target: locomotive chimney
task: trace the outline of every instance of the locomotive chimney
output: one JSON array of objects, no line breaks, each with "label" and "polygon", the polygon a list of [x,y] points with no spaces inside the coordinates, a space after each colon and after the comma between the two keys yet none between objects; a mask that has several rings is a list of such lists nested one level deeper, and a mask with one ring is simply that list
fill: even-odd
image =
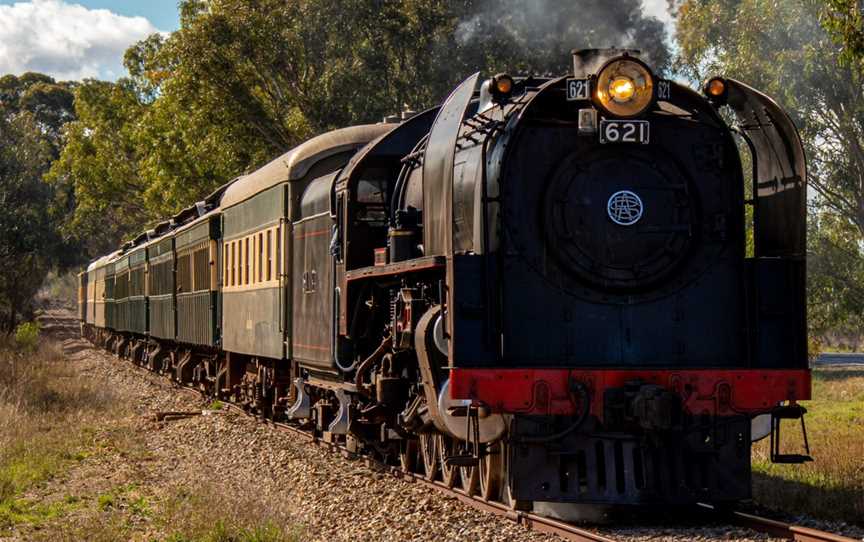
[{"label": "locomotive chimney", "polygon": [[615,57],[627,55],[639,58],[641,50],[632,49],[606,48],[606,49],[577,49],[572,50],[574,70],[573,75],[577,78],[584,78],[597,73],[604,63]]}]

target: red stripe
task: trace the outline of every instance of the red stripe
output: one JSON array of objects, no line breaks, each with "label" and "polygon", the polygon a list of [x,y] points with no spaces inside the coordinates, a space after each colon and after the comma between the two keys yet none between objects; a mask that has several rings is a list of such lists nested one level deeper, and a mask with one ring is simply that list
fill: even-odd
[{"label": "red stripe", "polygon": [[315,237],[329,234],[331,230],[319,230],[305,233],[301,234],[295,234],[295,239],[301,239],[311,237]]},{"label": "red stripe", "polygon": [[[629,370],[516,369],[455,369],[450,370],[450,388],[453,399],[470,399],[488,405],[494,412],[559,415],[572,415],[578,411],[578,400],[571,394],[571,382],[582,382],[591,392],[592,413],[602,418],[604,393],[606,389],[622,387],[626,382],[636,380],[659,385],[680,395],[686,411],[697,414],[704,412],[721,415],[764,412],[783,400],[808,400],[811,396],[811,375],[809,369],[756,370],[752,369]],[[720,392],[726,386],[730,392],[728,401],[721,399]]]},{"label": "red stripe", "polygon": [[299,343],[293,343],[293,346],[304,349],[323,351],[329,351],[329,346],[310,345]]}]

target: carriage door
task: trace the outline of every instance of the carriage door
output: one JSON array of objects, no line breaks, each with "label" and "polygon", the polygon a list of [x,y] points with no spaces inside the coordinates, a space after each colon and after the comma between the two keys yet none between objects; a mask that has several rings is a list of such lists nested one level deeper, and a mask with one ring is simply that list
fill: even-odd
[{"label": "carriage door", "polygon": [[333,318],[332,258],[330,252],[330,243],[333,233],[333,220],[330,214],[330,190],[335,174],[319,178],[311,182],[301,197],[300,219],[293,223],[293,322],[292,357],[304,364],[327,370],[333,369],[331,351],[331,336],[333,329]]}]

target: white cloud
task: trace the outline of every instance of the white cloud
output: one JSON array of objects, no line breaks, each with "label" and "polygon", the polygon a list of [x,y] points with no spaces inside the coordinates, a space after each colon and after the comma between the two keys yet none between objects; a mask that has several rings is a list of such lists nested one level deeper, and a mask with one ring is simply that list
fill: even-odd
[{"label": "white cloud", "polygon": [[112,79],[123,73],[122,60],[124,51],[135,42],[158,31],[146,18],[121,16],[104,9],[89,9],[79,4],[68,3],[64,0],[33,0],[9,5],[0,5],[0,75],[7,73],[19,74],[30,70],[48,74],[60,80],[71,80],[93,77]]}]

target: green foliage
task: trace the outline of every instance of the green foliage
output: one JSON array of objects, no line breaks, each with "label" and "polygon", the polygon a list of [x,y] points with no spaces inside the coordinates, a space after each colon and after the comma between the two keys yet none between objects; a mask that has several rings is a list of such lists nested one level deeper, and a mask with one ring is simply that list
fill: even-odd
[{"label": "green foliage", "polygon": [[46,141],[51,145],[54,157],[58,153],[62,144],[62,126],[75,117],[72,91],[74,83],[63,82],[59,83],[47,75],[30,72],[17,77],[13,75],[0,76],[0,114],[9,117],[25,112],[31,115],[43,133]]},{"label": "green foliage", "polygon": [[39,326],[37,322],[26,322],[21,324],[16,328],[15,335],[15,341],[18,348],[34,353],[38,346],[39,338]]},{"label": "green foliage", "polygon": [[124,234],[139,230],[149,218],[142,196],[148,184],[140,175],[137,130],[138,121],[145,108],[129,84],[94,81],[86,81],[75,89],[75,104],[77,120],[67,123],[65,130],[65,145],[59,158],[55,161],[46,177],[54,186],[68,186],[74,194],[75,209],[64,228],[65,235],[85,240],[89,254],[109,252]]},{"label": "green foliage", "polygon": [[[180,3],[181,28],[169,36],[153,35],[130,48],[124,58],[131,78],[114,84],[88,80],[75,89],[76,120],[66,125],[66,146],[48,178],[57,186],[71,187],[75,208],[64,233],[87,240],[89,254],[104,253],[121,237],[138,234],[145,226],[178,211],[233,178],[262,165],[307,138],[334,127],[374,121],[405,108],[424,109],[439,103],[458,82],[477,70],[546,73],[564,73],[571,65],[570,49],[636,42],[650,44],[649,55],[662,70],[670,59],[661,22],[643,16],[639,0],[592,5],[544,0],[527,5],[523,2],[416,0],[381,2],[369,0],[211,0],[185,0]],[[587,23],[594,31],[581,31]]]},{"label": "green foliage", "polygon": [[811,217],[809,228],[808,278],[809,282],[809,317],[811,328],[819,334],[830,330],[839,333],[859,334],[864,321],[864,259],[861,254],[860,233],[858,229],[835,214],[825,213]]},{"label": "green foliage", "polygon": [[43,172],[47,169],[51,155],[50,144],[46,139],[35,116],[27,111],[4,114],[0,110],[0,259],[3,263],[3,271],[0,276],[0,325],[7,332],[14,330],[19,315],[26,310],[27,304],[41,285],[60,244],[50,212],[53,195],[51,190],[41,179]]},{"label": "green foliage", "polygon": [[855,66],[860,70],[864,67],[864,12],[859,1],[855,0],[827,0],[827,9],[823,12],[822,19],[823,26],[830,32],[835,41],[842,45],[841,58],[846,62]]},{"label": "green foliage", "polygon": [[62,127],[75,116],[72,98],[73,83],[57,82],[46,74],[26,73],[20,76],[8,75],[0,77],[0,256],[4,263],[4,271],[0,276],[0,324],[6,332],[12,331],[20,314],[28,310],[28,303],[36,292],[50,267],[54,264],[64,268],[74,263],[80,256],[72,247],[63,243],[57,232],[57,226],[75,200],[62,190],[56,191],[41,181],[51,161],[59,155],[62,144]]},{"label": "green foliage", "polygon": [[765,0],[687,0],[680,6],[677,33],[680,48],[679,69],[692,78],[702,80],[715,73],[745,81],[775,98],[792,117],[801,132],[808,161],[810,220],[808,263],[808,288],[811,328],[820,333],[831,327],[861,326],[860,315],[864,313],[864,293],[859,286],[864,278],[864,104],[861,91],[863,81],[861,69],[841,61],[841,51],[820,23],[831,16],[830,2],[803,0],[776,2]]}]

